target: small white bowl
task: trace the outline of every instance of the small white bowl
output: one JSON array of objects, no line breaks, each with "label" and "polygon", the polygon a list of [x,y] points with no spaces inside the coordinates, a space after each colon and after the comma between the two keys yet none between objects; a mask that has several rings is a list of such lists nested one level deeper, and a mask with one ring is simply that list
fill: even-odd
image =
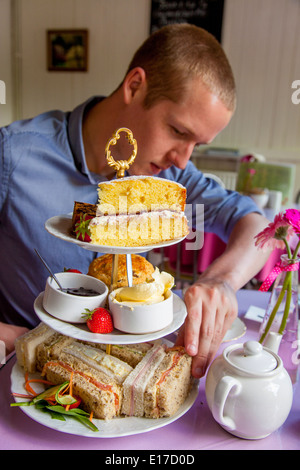
[{"label": "small white bowl", "polygon": [[58,280],[63,288],[76,288],[83,287],[88,289],[92,289],[100,293],[99,295],[91,296],[78,296],[63,292],[59,288],[52,276],[47,279],[43,300],[43,307],[49,314],[63,321],[71,323],[85,323],[86,321],[82,316],[86,309],[92,310],[98,307],[103,307],[106,303],[108,292],[107,286],[101,281],[96,278],[84,274],[68,272],[55,273]]},{"label": "small white bowl", "polygon": [[166,299],[161,302],[149,304],[139,304],[131,306],[114,301],[117,289],[109,294],[109,309],[113,319],[113,323],[115,328],[123,332],[133,334],[143,334],[155,332],[164,329],[173,322],[173,295],[172,291],[168,291]]},{"label": "small white bowl", "polygon": [[267,192],[259,194],[250,194],[251,199],[256,203],[258,207],[262,209],[267,205],[269,198],[269,193]]}]

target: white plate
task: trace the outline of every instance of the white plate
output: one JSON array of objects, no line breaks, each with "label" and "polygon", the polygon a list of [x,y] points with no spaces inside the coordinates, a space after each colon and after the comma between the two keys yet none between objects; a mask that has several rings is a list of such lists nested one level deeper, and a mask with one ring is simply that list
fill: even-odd
[{"label": "white plate", "polygon": [[[148,418],[128,417],[115,418],[109,421],[94,419],[93,422],[100,431],[94,432],[72,418],[66,418],[66,422],[53,419],[46,413],[35,408],[35,406],[27,406],[21,407],[22,411],[33,420],[47,427],[57,431],[86,437],[103,438],[108,438],[125,436],[139,434],[160,428],[169,424],[177,420],[191,408],[195,401],[198,395],[199,382],[197,379],[194,383],[190,393],[186,400],[177,412],[172,417],[155,419]],[[11,378],[11,389],[12,393],[24,393],[24,370],[16,363],[12,369]],[[29,378],[40,377],[40,374],[30,374]],[[16,402],[24,401],[24,398],[15,397]]]},{"label": "white plate", "polygon": [[223,342],[226,342],[235,340],[241,337],[245,334],[246,330],[247,329],[245,324],[240,318],[236,318],[233,323],[231,327],[226,333],[223,339]]},{"label": "white plate", "polygon": [[157,248],[170,246],[178,243],[185,239],[186,237],[155,244],[135,247],[126,247],[97,245],[81,241],[76,239],[71,233],[71,226],[72,214],[65,214],[63,215],[55,216],[47,220],[45,224],[45,228],[49,233],[62,240],[73,243],[87,250],[95,252],[114,254],[126,254],[143,253],[151,250]]},{"label": "white plate", "polygon": [[185,303],[175,293],[173,296],[173,322],[165,328],[156,332],[145,334],[125,334],[115,329],[111,334],[100,334],[92,333],[85,324],[71,324],[53,317],[44,310],[43,305],[43,297],[44,293],[42,292],[36,299],[34,305],[35,312],[41,321],[60,333],[80,340],[89,341],[97,343],[114,344],[130,344],[155,340],[172,333],[182,325],[186,316],[186,310]]}]

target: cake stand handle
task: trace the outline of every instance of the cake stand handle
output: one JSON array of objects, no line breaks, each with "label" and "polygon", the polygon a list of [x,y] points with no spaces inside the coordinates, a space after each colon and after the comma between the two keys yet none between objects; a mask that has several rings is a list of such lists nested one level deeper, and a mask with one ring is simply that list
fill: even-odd
[{"label": "cake stand handle", "polygon": [[[133,136],[132,131],[126,128],[121,128],[116,130],[109,141],[107,143],[105,148],[105,152],[108,165],[112,167],[117,173],[117,178],[124,177],[125,171],[129,169],[130,165],[134,162],[137,154],[137,143]],[[128,135],[126,137],[128,141],[134,148],[132,153],[128,160],[120,160],[116,161],[113,157],[110,150],[110,146],[116,145],[120,137],[120,132],[124,132]]]},{"label": "cake stand handle", "polygon": [[[132,131],[127,128],[121,128],[116,130],[109,141],[107,143],[105,149],[105,153],[108,165],[110,166],[118,173],[115,175],[119,178],[124,177],[125,171],[129,169],[130,165],[134,162],[137,154],[137,143],[133,136]],[[121,160],[115,161],[112,155],[110,150],[110,146],[116,145],[120,137],[120,132],[124,132],[127,134],[126,137],[130,145],[133,145],[133,151],[131,155],[128,160]],[[118,274],[118,268],[119,254],[113,254],[112,276],[111,279],[111,291],[113,288],[113,286],[117,286]],[[131,254],[126,254],[126,267],[128,283],[128,287],[132,287],[133,283],[132,268],[132,261]],[[107,354],[110,354],[110,345],[108,345],[106,349]]]}]

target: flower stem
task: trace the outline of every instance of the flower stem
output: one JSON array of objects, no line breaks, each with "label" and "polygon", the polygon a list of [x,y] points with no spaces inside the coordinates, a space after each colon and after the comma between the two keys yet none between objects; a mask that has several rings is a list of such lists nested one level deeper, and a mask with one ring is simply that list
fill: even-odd
[{"label": "flower stem", "polygon": [[286,238],[284,236],[283,240],[285,244],[287,251],[288,258],[291,259],[292,257],[291,250]]},{"label": "flower stem", "polygon": [[298,243],[295,249],[293,254],[292,259],[296,259],[300,246],[300,238],[298,242]]},{"label": "flower stem", "polygon": [[290,307],[292,295],[292,272],[287,272],[286,277],[289,275],[289,280],[287,288],[286,302],[285,305],[284,312],[280,327],[278,331],[278,333],[282,335],[285,329],[285,328],[289,314]]},{"label": "flower stem", "polygon": [[260,343],[262,344],[266,337],[269,331],[274,319],[277,312],[281,303],[284,298],[285,292],[287,289],[290,282],[289,280],[291,276],[291,272],[287,272],[284,281],[281,291],[279,295],[276,303],[271,313],[268,321],[264,331],[259,340]]}]

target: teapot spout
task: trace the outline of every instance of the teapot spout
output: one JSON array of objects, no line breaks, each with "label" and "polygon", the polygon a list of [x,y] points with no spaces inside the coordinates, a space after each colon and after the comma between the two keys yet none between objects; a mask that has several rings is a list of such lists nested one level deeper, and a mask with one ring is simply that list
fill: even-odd
[{"label": "teapot spout", "polygon": [[265,341],[264,346],[269,349],[273,352],[277,354],[279,349],[282,338],[282,334],[280,334],[276,332],[270,332],[267,337]]}]

